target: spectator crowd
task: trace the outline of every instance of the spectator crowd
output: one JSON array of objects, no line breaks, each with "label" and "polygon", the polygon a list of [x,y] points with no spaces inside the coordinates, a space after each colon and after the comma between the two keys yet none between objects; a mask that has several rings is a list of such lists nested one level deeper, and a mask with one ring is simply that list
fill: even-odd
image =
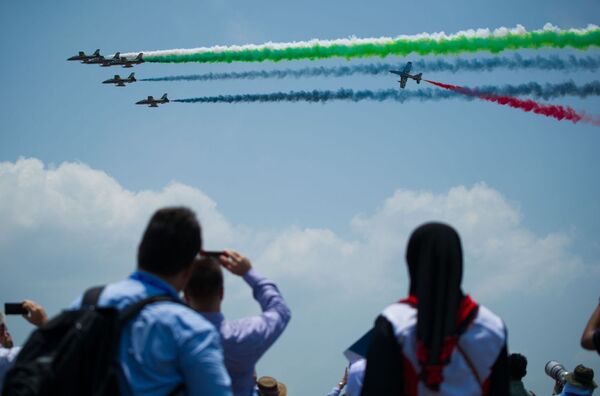
[{"label": "spectator crowd", "polygon": [[[256,364],[282,334],[291,318],[291,312],[275,282],[261,275],[248,258],[233,250],[207,252],[202,249],[202,230],[194,212],[184,207],[167,207],[154,212],[143,234],[137,250],[137,269],[128,277],[120,281],[85,291],[60,315],[49,320],[42,306],[30,300],[23,301],[19,306],[25,319],[37,327],[24,345],[15,347],[2,314],[0,318],[0,392],[4,395],[127,395],[286,396],[288,392],[284,383],[270,376],[257,376]],[[409,295],[386,307],[374,321],[367,352],[351,361],[328,396],[435,395],[536,396],[526,385],[527,359],[520,353],[509,354],[506,328],[501,318],[462,289],[463,253],[459,235],[450,225],[439,223],[427,223],[417,228],[409,238],[405,257],[409,276]],[[555,382],[553,395],[592,395],[596,386],[593,369],[580,365],[570,370],[551,360],[546,366],[546,372]],[[225,297],[224,272],[244,280],[261,309],[261,314],[234,320],[227,319],[221,308]],[[600,353],[600,308],[598,304],[583,330],[581,347]]]}]

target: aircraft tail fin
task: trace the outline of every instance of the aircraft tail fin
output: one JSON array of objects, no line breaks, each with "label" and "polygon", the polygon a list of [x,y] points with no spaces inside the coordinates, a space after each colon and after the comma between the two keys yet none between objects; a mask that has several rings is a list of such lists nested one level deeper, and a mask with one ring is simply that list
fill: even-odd
[{"label": "aircraft tail fin", "polygon": [[114,59],[119,59],[120,57],[120,52],[116,52],[113,58]]},{"label": "aircraft tail fin", "polygon": [[169,101],[168,96],[167,98],[167,93],[166,93],[160,98],[163,100]]},{"label": "aircraft tail fin", "polygon": [[142,60],[143,54],[144,53],[139,53],[137,57],[137,59]]},{"label": "aircraft tail fin", "polygon": [[95,56],[99,56],[100,54],[100,49],[98,49],[92,54]]},{"label": "aircraft tail fin", "polygon": [[128,77],[128,79],[132,81],[136,81],[134,74],[136,73],[131,73]]},{"label": "aircraft tail fin", "polygon": [[415,75],[415,79],[418,85],[419,83],[420,85],[420,82],[422,78],[422,73],[417,73],[419,74]]}]

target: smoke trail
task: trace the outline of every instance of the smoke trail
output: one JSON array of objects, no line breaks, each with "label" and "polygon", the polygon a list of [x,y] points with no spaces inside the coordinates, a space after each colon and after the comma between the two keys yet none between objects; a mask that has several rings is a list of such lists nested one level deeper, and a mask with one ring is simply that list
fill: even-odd
[{"label": "smoke trail", "polygon": [[[418,35],[359,39],[355,37],[335,40],[313,40],[304,42],[253,44],[238,46],[220,46],[144,52],[143,58],[147,62],[165,62],[169,63],[194,62],[210,63],[221,62],[254,62],[308,59],[312,60],[336,57],[348,58],[398,55],[403,56],[413,53],[422,55],[433,54],[437,55],[456,54],[467,52],[486,51],[493,53],[524,48],[535,49],[544,47],[559,48],[570,47],[583,50],[593,46],[600,46],[600,27],[591,25],[584,29],[573,29],[563,30],[547,23],[543,29],[529,32],[521,24],[512,29],[502,27],[493,31],[482,29],[462,31],[452,35],[441,33],[423,33]],[[122,56],[134,56],[133,52]]]},{"label": "smoke trail", "polygon": [[343,100],[356,102],[366,100],[377,101],[394,100],[401,103],[410,100],[438,100],[458,96],[455,92],[434,90],[428,88],[411,91],[400,91],[396,89],[379,90],[375,91],[371,90],[362,90],[342,89],[336,90],[322,90],[279,92],[263,94],[249,94],[227,95],[211,96],[183,99],[178,99],[172,100],[173,102],[188,103],[232,103],[273,102],[327,102],[333,100]]},{"label": "smoke trail", "polygon": [[566,119],[574,123],[582,121],[591,123],[595,125],[600,125],[600,119],[589,116],[584,113],[580,113],[569,107],[558,105],[553,105],[541,104],[529,99],[525,100],[505,95],[498,95],[482,92],[476,89],[472,89],[428,80],[424,80],[429,83],[448,90],[465,95],[469,97],[474,97],[504,105],[520,109],[526,112],[531,112],[560,120]]},{"label": "smoke trail", "polygon": [[[399,90],[394,88],[383,90],[362,90],[356,91],[349,89],[341,89],[336,91],[326,90],[280,92],[265,94],[251,94],[210,96],[186,99],[177,99],[172,101],[184,103],[228,103],[251,102],[277,102],[281,101],[296,102],[300,101],[315,102],[324,102],[335,100],[361,101],[366,100],[379,101],[394,100],[402,103],[408,100],[437,100],[458,97],[460,92],[432,90],[428,88],[416,90]],[[489,86],[481,86],[468,91],[469,93],[477,92],[477,94],[516,95],[529,95],[534,97],[546,99],[567,96],[576,96],[582,98],[590,96],[600,96],[600,82],[596,81],[579,86],[571,81],[562,83],[541,85],[534,82],[519,85]],[[469,96],[463,98],[470,99]]]},{"label": "smoke trail", "polygon": [[[455,73],[461,71],[492,71],[499,68],[511,70],[524,69],[551,70],[574,70],[597,71],[600,67],[600,56],[576,57],[572,55],[566,58],[562,58],[555,55],[547,57],[538,56],[531,58],[523,58],[518,53],[511,57],[500,57],[481,59],[471,59],[459,58],[449,61],[440,59],[436,60],[423,60],[413,61],[414,69],[424,72],[448,72]],[[374,63],[369,64],[329,67],[308,67],[297,69],[288,69],[264,71],[262,70],[239,72],[208,73],[202,74],[169,76],[141,79],[138,81],[204,81],[242,79],[256,79],[318,77],[343,77],[357,74],[370,75],[388,74],[390,70],[404,66],[397,63]]]},{"label": "smoke trail", "polygon": [[514,96],[519,95],[532,96],[538,98],[546,99],[567,96],[574,96],[584,98],[591,96],[600,96],[600,81],[595,81],[581,85],[578,85],[571,81],[553,84],[548,83],[542,84],[534,82],[516,85],[505,85],[500,87],[494,86],[483,86],[473,89],[474,92],[485,94],[497,94]]}]

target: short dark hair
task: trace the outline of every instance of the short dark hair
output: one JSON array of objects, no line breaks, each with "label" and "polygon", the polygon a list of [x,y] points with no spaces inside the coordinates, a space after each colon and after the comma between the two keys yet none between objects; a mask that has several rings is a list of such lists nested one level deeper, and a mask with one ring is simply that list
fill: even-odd
[{"label": "short dark hair", "polygon": [[509,366],[510,376],[511,380],[520,380],[526,375],[527,361],[526,357],[523,355],[518,353],[514,353],[509,356]]},{"label": "short dark hair", "polygon": [[143,270],[160,275],[169,276],[178,274],[189,266],[200,251],[202,246],[201,227],[193,211],[184,207],[168,207],[157,210],[149,221],[138,248],[138,267]]},{"label": "short dark hair", "polygon": [[199,300],[199,301],[213,298],[219,294],[223,287],[224,282],[223,278],[223,274],[220,263],[217,258],[211,257],[204,257],[194,260],[192,272],[191,276],[185,288],[185,294],[195,300]]}]

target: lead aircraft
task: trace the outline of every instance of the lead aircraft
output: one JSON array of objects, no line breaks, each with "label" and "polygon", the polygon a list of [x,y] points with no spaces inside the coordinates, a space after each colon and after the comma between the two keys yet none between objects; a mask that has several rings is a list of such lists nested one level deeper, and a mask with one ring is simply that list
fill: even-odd
[{"label": "lead aircraft", "polygon": [[396,74],[400,76],[400,80],[398,81],[400,84],[400,88],[404,89],[406,85],[408,79],[410,78],[414,80],[419,84],[422,78],[422,73],[421,73],[415,75],[411,75],[409,74],[412,67],[412,62],[408,62],[405,66],[403,70],[390,70],[390,73]]}]

